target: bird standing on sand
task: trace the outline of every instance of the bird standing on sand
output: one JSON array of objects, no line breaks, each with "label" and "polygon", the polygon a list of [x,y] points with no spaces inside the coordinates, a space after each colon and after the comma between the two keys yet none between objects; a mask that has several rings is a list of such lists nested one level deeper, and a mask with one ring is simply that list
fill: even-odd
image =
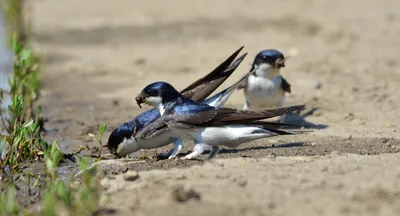
[{"label": "bird standing on sand", "polygon": [[285,102],[286,93],[290,93],[291,91],[290,84],[280,75],[281,68],[285,67],[285,58],[283,54],[276,50],[268,49],[270,50],[263,50],[257,54],[252,65],[251,71],[255,70],[255,72],[251,75],[248,78],[238,89],[244,89],[245,103],[244,101],[244,110],[259,108],[264,108],[282,107]]},{"label": "bird standing on sand", "polygon": [[[112,153],[119,157],[122,157],[142,149],[149,149],[161,147],[173,143],[173,148],[169,151],[159,155],[162,157],[174,158],[178,155],[182,148],[183,142],[171,132],[165,124],[160,118],[161,115],[157,109],[151,109],[140,114],[130,121],[120,125],[110,134],[107,145],[111,153]],[[241,47],[211,72],[202,78],[193,83],[180,92],[184,95],[184,96],[196,101],[201,101],[212,106],[222,106],[238,85],[234,85],[207,99],[205,99],[231,75],[245,58],[246,54],[241,56],[235,60],[235,59],[243,47]]]},{"label": "bird standing on sand", "polygon": [[136,98],[137,104],[140,106],[143,102],[158,109],[161,115],[161,119],[169,128],[173,132],[181,138],[186,139],[194,140],[196,144],[193,152],[185,156],[184,159],[194,159],[206,150],[211,149],[208,159],[213,158],[218,152],[221,145],[234,148],[245,142],[276,135],[288,135],[292,133],[276,129],[282,124],[278,123],[262,122],[256,120],[260,120],[278,116],[298,110],[304,107],[303,105],[290,107],[258,111],[250,111],[227,108],[217,108],[203,103],[197,102],[185,97],[180,93],[171,85],[165,82],[157,82],[147,85]]}]

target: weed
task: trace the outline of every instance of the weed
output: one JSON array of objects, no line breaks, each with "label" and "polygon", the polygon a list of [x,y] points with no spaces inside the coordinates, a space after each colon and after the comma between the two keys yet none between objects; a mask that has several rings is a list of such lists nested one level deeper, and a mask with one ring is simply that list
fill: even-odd
[{"label": "weed", "polygon": [[62,181],[53,174],[53,167],[57,167],[57,159],[53,158],[58,158],[57,153],[53,152],[46,156],[46,164],[50,165],[48,168],[49,177],[48,186],[48,190],[44,196],[43,203],[42,214],[48,216],[59,215],[61,211],[68,215],[91,215],[99,209],[99,183],[96,177],[96,168],[90,168],[90,163],[88,158],[79,158],[79,169],[82,173],[81,178],[81,183],[74,183],[69,185]]},{"label": "weed", "polygon": [[102,138],[103,134],[105,131],[107,127],[105,123],[103,124],[99,124],[98,129],[98,133],[93,134],[91,133],[87,134],[91,137],[94,138],[94,139],[97,143],[99,147],[98,153],[97,157],[99,158],[103,157],[101,156],[103,148],[102,142]]},{"label": "weed", "polygon": [[[38,98],[39,87],[38,70],[39,66],[38,61],[31,50],[25,48],[23,44],[19,43],[24,35],[24,28],[22,24],[22,0],[9,0],[2,6],[6,6],[9,13],[14,13],[16,19],[14,29],[20,30],[18,34],[14,34],[12,44],[14,52],[14,64],[12,77],[9,79],[10,91],[12,102],[7,111],[8,117],[4,118],[2,111],[0,109],[1,120],[7,133],[0,134],[0,180],[12,182],[14,173],[20,171],[20,163],[25,161],[41,159],[43,154],[44,161],[47,168],[47,189],[44,195],[39,215],[59,215],[64,213],[67,215],[92,215],[99,207],[99,183],[96,177],[96,172],[95,168],[89,168],[90,162],[88,158],[79,158],[79,170],[82,172],[81,181],[78,186],[64,182],[58,175],[57,168],[63,157],[56,142],[48,145],[46,141],[41,138],[40,130],[41,125],[38,116],[40,113],[40,107],[36,108],[34,105]],[[16,192],[15,187],[10,184],[12,186],[6,186],[0,195],[0,215],[17,215],[21,213],[19,205],[15,198]],[[98,133],[93,136],[99,144],[99,157],[101,157],[102,147],[101,137],[106,129],[106,124],[101,124],[98,129]],[[31,188],[35,188],[39,181],[37,179],[31,187],[31,177],[29,173],[26,183],[28,184],[28,192],[31,196]],[[0,92],[0,102],[2,98],[4,92]]]},{"label": "weed", "polygon": [[2,191],[0,202],[0,215],[18,215],[20,208],[19,204],[18,203],[15,198],[16,191],[14,186],[13,185],[9,185],[5,190],[5,191]]},{"label": "weed", "polygon": [[47,172],[49,176],[51,181],[55,181],[58,178],[57,167],[63,156],[63,155],[59,149],[57,143],[55,142],[53,142],[53,144],[45,147],[43,152],[44,154],[44,158],[47,169]]},{"label": "weed", "polygon": [[40,132],[39,120],[35,118],[33,105],[37,98],[37,93],[39,89],[37,74],[38,67],[31,50],[25,49],[23,45],[18,43],[16,36],[14,36],[13,47],[15,56],[14,59],[14,71],[13,75],[9,80],[11,90],[12,102],[7,111],[8,115],[6,119],[2,118],[7,134],[0,134],[2,157],[0,160],[0,178],[5,181],[7,176],[11,176],[15,171],[18,172],[20,162],[33,159],[38,159],[43,147],[47,144],[41,139]]}]

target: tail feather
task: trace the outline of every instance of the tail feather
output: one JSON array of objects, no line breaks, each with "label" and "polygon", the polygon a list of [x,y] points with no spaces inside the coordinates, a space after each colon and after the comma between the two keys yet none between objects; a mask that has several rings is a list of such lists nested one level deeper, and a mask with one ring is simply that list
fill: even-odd
[{"label": "tail feather", "polygon": [[306,133],[312,131],[301,129],[303,127],[300,125],[296,125],[283,123],[271,122],[263,122],[257,121],[259,122],[253,122],[246,124],[246,125],[259,127],[265,130],[275,133],[279,135],[296,135]]},{"label": "tail feather", "polygon": [[299,129],[305,127],[302,125],[300,125],[288,123],[275,122],[259,121],[255,121],[248,124],[262,125],[260,126],[263,126],[277,128],[294,129]]},{"label": "tail feather", "polygon": [[277,129],[269,128],[263,128],[265,129],[272,132],[277,134],[280,135],[292,135],[294,134],[286,131],[285,131]]},{"label": "tail feather", "polygon": [[286,114],[291,113],[297,110],[303,109],[306,105],[294,105],[296,106],[283,107],[263,110],[259,111],[251,110],[242,110],[227,108],[219,108],[218,111],[217,115],[214,116],[214,120],[218,120],[220,122],[233,124],[240,123],[253,122],[274,117],[279,116]]}]

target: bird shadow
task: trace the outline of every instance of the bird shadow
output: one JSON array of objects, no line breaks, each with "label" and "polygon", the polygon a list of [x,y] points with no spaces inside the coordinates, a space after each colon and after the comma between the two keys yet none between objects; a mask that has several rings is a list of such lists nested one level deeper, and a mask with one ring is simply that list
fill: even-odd
[{"label": "bird shadow", "polygon": [[[288,143],[277,145],[279,146],[274,145],[268,146],[259,146],[244,148],[240,149],[232,148],[233,149],[227,148],[222,148],[219,152],[218,154],[233,154],[248,151],[253,151],[270,149],[277,148],[287,148],[298,147],[302,147],[306,144],[303,142],[291,142],[293,143]],[[180,153],[176,156],[179,157],[183,157],[193,152],[194,151],[189,151],[185,153]],[[168,158],[163,156],[162,156],[159,154],[156,156],[157,160],[164,160]],[[210,154],[210,150],[207,150],[203,152],[202,155],[206,155]],[[204,161],[201,159],[197,159],[195,160]]]},{"label": "bird shadow", "polygon": [[285,118],[284,119],[285,123],[293,124],[305,127],[305,128],[320,129],[324,129],[330,126],[323,124],[316,124],[306,120],[306,118],[314,114],[319,108],[312,108],[312,109],[302,114],[301,113],[300,114],[301,110],[290,114],[286,114]]},{"label": "bird shadow", "polygon": [[275,145],[269,146],[258,146],[245,148],[239,149],[230,149],[224,148],[219,151],[219,154],[228,154],[239,153],[245,151],[253,151],[270,149],[277,148],[285,148],[300,147],[304,146],[304,142],[294,142],[290,143],[287,143],[276,146]]}]

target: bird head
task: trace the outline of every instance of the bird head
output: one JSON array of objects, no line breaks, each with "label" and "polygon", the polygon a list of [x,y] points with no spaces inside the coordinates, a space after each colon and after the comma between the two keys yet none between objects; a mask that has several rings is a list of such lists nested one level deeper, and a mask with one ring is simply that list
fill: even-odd
[{"label": "bird head", "polygon": [[118,157],[123,157],[130,153],[138,151],[140,148],[139,144],[135,138],[134,136],[134,132],[136,131],[138,126],[134,121],[130,121],[119,126],[110,134],[107,145],[108,148],[111,153]]},{"label": "bird head", "polygon": [[282,53],[276,50],[270,49],[266,50],[264,50],[258,53],[256,56],[252,66],[252,70],[253,70],[258,67],[260,71],[264,72],[265,73],[270,73],[267,75],[271,75],[274,76],[279,75],[280,71],[281,68],[285,67],[285,63],[286,59]]},{"label": "bird head", "polygon": [[139,107],[144,103],[151,106],[156,107],[156,108],[163,104],[165,104],[174,100],[180,97],[181,97],[181,95],[173,86],[168,83],[164,82],[155,82],[146,86],[141,92],[135,99]]}]

